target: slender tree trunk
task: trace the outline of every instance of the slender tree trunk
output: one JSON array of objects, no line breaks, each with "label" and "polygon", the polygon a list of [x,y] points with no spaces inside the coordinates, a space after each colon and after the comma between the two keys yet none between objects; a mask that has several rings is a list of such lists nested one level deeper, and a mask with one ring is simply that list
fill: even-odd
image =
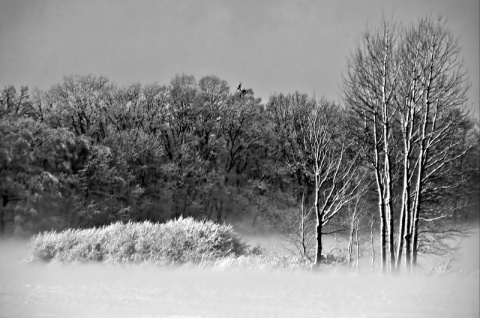
[{"label": "slender tree trunk", "polygon": [[349,269],[353,267],[352,262],[353,247],[354,235],[355,227],[354,229],[354,224],[353,219],[350,224],[350,229],[348,247],[348,265]]},{"label": "slender tree trunk", "polygon": [[412,229],[413,225],[414,213],[416,202],[417,197],[415,196],[413,204],[410,206],[410,210],[406,211],[407,216],[407,220],[406,220],[404,237],[405,251],[405,264],[406,268],[405,269],[407,273],[411,273],[412,245]]},{"label": "slender tree trunk", "polygon": [[[419,212],[420,208],[421,200],[422,183],[423,171],[422,166],[419,167],[418,177],[416,187],[416,195],[414,203],[415,203],[412,209],[411,225],[410,242],[411,249],[410,252],[410,270],[417,265],[418,241]],[[421,151],[421,155],[424,155],[422,149]]]},{"label": "slender tree trunk", "polygon": [[405,270],[410,273],[410,259],[411,251],[411,225],[412,221],[410,195],[411,191],[410,182],[408,178],[410,172],[407,162],[407,166],[404,171],[404,179],[402,205],[402,209],[401,222],[399,228],[398,240],[397,261],[397,267],[399,271],[401,265],[403,249],[405,246],[405,258],[406,264]]},{"label": "slender tree trunk", "polygon": [[372,259],[371,263],[372,271],[373,273],[375,270],[375,254],[374,237],[374,221],[371,222],[370,231],[370,237],[371,249]]},{"label": "slender tree trunk", "polygon": [[396,268],[399,272],[401,265],[402,255],[405,241],[408,233],[409,223],[411,218],[409,217],[410,209],[410,180],[409,180],[411,171],[410,170],[410,163],[411,141],[412,129],[413,123],[408,122],[414,117],[410,117],[410,112],[405,119],[404,128],[404,140],[403,181],[403,185],[402,202],[398,238]]},{"label": "slender tree trunk", "polygon": [[[461,192],[460,187],[456,187],[455,194],[454,204],[453,219],[455,223],[457,223],[459,215],[460,205]],[[459,166],[461,174],[463,175],[465,171],[464,168],[464,159],[463,155],[460,159]],[[467,131],[465,130],[463,134],[462,143],[463,146],[466,145],[466,139]]]},{"label": "slender tree trunk", "polygon": [[381,203],[379,203],[381,211],[380,214],[381,220],[380,224],[381,224],[381,269],[382,274],[387,272],[387,230],[386,232],[387,225],[385,211],[385,207],[382,201]]},{"label": "slender tree trunk", "polygon": [[423,190],[424,180],[423,182],[424,173],[428,155],[427,136],[427,131],[428,117],[430,113],[429,90],[428,88],[425,100],[425,113],[423,118],[419,152],[418,159],[418,166],[417,179],[415,185],[415,195],[412,207],[410,230],[410,243],[411,247],[409,265],[410,263],[410,271],[413,266],[416,266],[417,261],[418,243],[417,231],[419,224],[419,216],[421,201],[421,195]]},{"label": "slender tree trunk", "polygon": [[[391,199],[392,201],[392,187],[391,172],[390,159],[388,139],[389,131],[389,127],[387,121],[384,124],[384,164],[385,192],[385,203],[386,229],[387,234],[388,238],[388,251],[390,255],[388,270],[390,272],[394,270],[395,262],[394,237],[393,219],[392,206]],[[386,121],[386,117],[384,120]]]},{"label": "slender tree trunk", "polygon": [[424,156],[423,149],[420,150],[419,165],[417,179],[415,186],[415,195],[411,209],[409,222],[408,227],[408,232],[406,235],[406,243],[407,247],[406,251],[407,263],[407,270],[409,273],[416,262],[417,241],[418,243],[417,235],[418,223],[419,211],[421,196],[422,186],[423,166],[423,161],[422,156]]},{"label": "slender tree trunk", "polygon": [[321,263],[322,247],[322,222],[320,216],[317,216],[316,236],[317,245],[315,261],[314,266],[317,268],[319,268]]},{"label": "slender tree trunk", "polygon": [[409,229],[408,233],[406,233],[405,238],[405,264],[406,268],[405,269],[407,273],[410,273],[411,272],[411,268],[412,246],[412,242],[411,240],[412,236]]},{"label": "slender tree trunk", "polygon": [[358,272],[359,270],[359,265],[360,249],[360,245],[358,231],[359,226],[358,221],[355,228],[355,232],[356,248],[356,268]]},{"label": "slender tree trunk", "polygon": [[418,247],[418,218],[414,220],[414,229],[412,241],[412,266],[415,267],[417,266]]},{"label": "slender tree trunk", "polygon": [[[385,211],[387,219],[388,250],[390,253],[390,257],[388,271],[391,272],[395,265],[394,236],[392,201],[392,184],[390,156],[390,146],[389,142],[390,132],[389,103],[387,95],[387,77],[389,76],[387,72],[388,56],[388,49],[384,54],[383,58],[381,82],[381,104],[383,135],[384,174],[385,206]],[[386,49],[388,47],[389,37],[388,33],[385,32],[383,41]]]},{"label": "slender tree trunk", "polygon": [[394,241],[395,243],[394,234],[394,221],[391,208],[390,206],[389,219],[389,247],[390,257],[389,261],[390,261],[389,271],[391,272],[395,271],[395,246]]},{"label": "slender tree trunk", "polygon": [[3,236],[5,232],[5,228],[6,220],[5,221],[6,208],[8,201],[8,196],[6,195],[2,195],[2,209],[0,209],[0,236]]},{"label": "slender tree trunk", "polygon": [[380,249],[380,269],[382,273],[387,273],[387,260],[386,227],[387,229],[386,222],[385,204],[384,197],[384,185],[383,180],[381,173],[379,148],[378,144],[377,125],[377,114],[373,114],[373,126],[374,148],[374,164],[375,176],[377,185],[378,203],[379,207],[380,225],[380,237],[381,235],[380,244],[381,248]]},{"label": "slender tree trunk", "polygon": [[322,241],[322,216],[320,212],[319,201],[319,182],[318,167],[316,167],[315,172],[316,172],[315,177],[315,198],[314,200],[316,217],[317,219],[316,232],[316,236],[317,246],[314,267],[319,268],[321,263]]},{"label": "slender tree trunk", "polygon": [[[409,99],[406,105],[407,110],[405,114],[404,121],[402,126],[403,130],[404,148],[403,186],[402,207],[402,223],[400,226],[401,233],[399,233],[399,247],[397,257],[397,266],[400,266],[402,257],[403,245],[405,244],[405,254],[406,263],[405,265],[407,273],[411,271],[411,250],[412,244],[411,240],[412,236],[411,232],[413,219],[411,212],[415,205],[411,203],[412,185],[412,179],[415,168],[415,164],[412,172],[411,158],[412,152],[412,143],[415,143],[414,138],[414,128],[417,127],[415,112],[417,103],[416,99],[418,86],[417,83],[417,77],[414,75],[409,92]],[[412,72],[413,75],[416,71],[417,65],[415,62]]]},{"label": "slender tree trunk", "polygon": [[396,256],[397,254],[396,263],[396,271],[400,270],[403,251],[404,243],[405,227],[406,222],[405,218],[406,218],[405,208],[403,204],[402,205],[400,216],[400,220],[398,237],[397,250]]},{"label": "slender tree trunk", "polygon": [[301,225],[301,236],[302,252],[302,256],[308,258],[309,258],[308,253],[306,238],[306,230],[307,214],[305,211],[304,199],[305,195],[306,194],[302,193],[301,206],[301,222],[300,227]]}]

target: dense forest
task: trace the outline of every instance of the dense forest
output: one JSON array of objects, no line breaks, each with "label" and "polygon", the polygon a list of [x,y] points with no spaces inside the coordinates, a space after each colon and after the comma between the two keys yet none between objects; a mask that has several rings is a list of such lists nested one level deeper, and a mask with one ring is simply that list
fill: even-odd
[{"label": "dense forest", "polygon": [[191,75],[178,75],[165,85],[158,84],[118,86],[103,76],[66,76],[62,82],[45,91],[9,86],[2,90],[0,100],[0,189],[2,200],[0,215],[0,234],[28,235],[52,229],[99,227],[118,221],[144,221],[163,222],[181,217],[212,220],[219,222],[242,220],[255,226],[259,223],[272,225],[288,237],[304,257],[318,265],[322,259],[322,234],[341,233],[349,240],[350,253],[371,235],[379,235],[381,269],[391,272],[405,263],[407,267],[415,266],[418,253],[440,253],[447,247],[443,239],[465,233],[465,224],[478,219],[479,153],[479,122],[466,110],[468,83],[457,42],[443,22],[425,19],[412,26],[403,27],[387,22],[363,36],[358,47],[348,59],[342,86],[341,104],[300,93],[275,94],[264,104],[245,83],[232,86],[214,74],[198,79]]}]

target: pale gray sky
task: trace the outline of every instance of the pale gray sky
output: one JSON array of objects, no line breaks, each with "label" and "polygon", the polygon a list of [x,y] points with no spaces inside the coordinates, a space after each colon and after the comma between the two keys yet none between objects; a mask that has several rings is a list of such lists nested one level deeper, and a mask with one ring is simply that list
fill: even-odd
[{"label": "pale gray sky", "polygon": [[369,28],[378,26],[383,14],[403,23],[413,22],[426,15],[441,15],[446,18],[448,27],[459,37],[466,68],[471,80],[470,103],[478,115],[479,95],[479,37],[479,0],[406,0],[400,1],[378,0],[271,1],[261,0],[229,1],[167,0],[80,0],[76,1],[58,0],[0,0],[0,87],[10,84],[48,89],[52,84],[61,83],[63,75],[80,74],[104,75],[117,84],[127,84],[135,82],[168,84],[175,75],[181,73],[194,74],[197,79],[212,74],[228,81],[232,89],[240,80],[265,101],[274,92],[288,93],[297,90],[318,97],[322,96],[339,101],[341,77],[346,65],[346,58],[356,46],[362,33]]}]

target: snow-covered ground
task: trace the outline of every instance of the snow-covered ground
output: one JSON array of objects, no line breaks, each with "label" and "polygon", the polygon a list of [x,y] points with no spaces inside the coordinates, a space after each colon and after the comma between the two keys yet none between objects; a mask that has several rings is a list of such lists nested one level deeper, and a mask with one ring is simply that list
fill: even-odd
[{"label": "snow-covered ground", "polygon": [[394,277],[368,274],[293,272],[281,271],[276,272],[188,268],[163,268],[151,266],[111,265],[90,264],[86,265],[36,264],[21,262],[26,258],[27,250],[25,243],[13,242],[0,242],[0,317],[255,317],[463,317],[479,317],[478,231],[473,237],[464,240],[462,249],[453,265],[458,269],[466,269],[464,274],[442,274],[404,276]]}]

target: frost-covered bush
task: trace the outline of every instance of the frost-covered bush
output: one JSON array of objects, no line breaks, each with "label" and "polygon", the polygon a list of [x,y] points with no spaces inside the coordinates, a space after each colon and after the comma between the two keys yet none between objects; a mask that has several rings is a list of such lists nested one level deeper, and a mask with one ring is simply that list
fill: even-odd
[{"label": "frost-covered bush", "polygon": [[144,262],[165,264],[196,263],[229,257],[236,257],[246,254],[248,247],[236,234],[230,225],[220,225],[210,221],[197,221],[191,218],[182,218],[162,224],[156,224],[148,222],[138,223],[117,223],[100,228],[79,230],[71,229],[60,232],[46,232],[36,235],[32,240],[32,260],[70,262],[74,261],[87,262],[94,261],[111,262],[132,262],[137,263]]},{"label": "frost-covered bush", "polygon": [[300,258],[283,253],[266,252],[263,254],[254,254],[242,255],[238,257],[227,257],[213,261],[213,267],[221,269],[237,269],[274,270],[278,269],[285,270],[310,269],[312,264],[304,261]]}]

